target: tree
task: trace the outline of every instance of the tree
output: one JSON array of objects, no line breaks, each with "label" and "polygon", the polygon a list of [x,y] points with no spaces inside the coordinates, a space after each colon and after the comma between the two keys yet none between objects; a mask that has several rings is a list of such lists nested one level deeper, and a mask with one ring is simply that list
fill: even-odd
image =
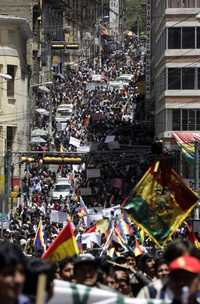
[{"label": "tree", "polygon": [[140,31],[143,31],[144,29],[144,23],[145,17],[144,19],[145,11],[145,1],[143,0],[126,0],[126,19],[127,29],[131,30],[135,32],[138,24],[139,26]]}]

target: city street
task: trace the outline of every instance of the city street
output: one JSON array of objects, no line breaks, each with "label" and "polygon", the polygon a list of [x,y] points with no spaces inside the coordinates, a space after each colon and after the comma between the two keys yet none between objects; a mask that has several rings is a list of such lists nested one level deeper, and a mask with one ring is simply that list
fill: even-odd
[{"label": "city street", "polygon": [[198,304],[200,294],[200,244],[199,163],[200,127],[199,93],[200,73],[198,60],[200,45],[200,4],[199,0],[186,1],[170,0],[147,1],[131,0],[38,0],[24,2],[20,0],[0,0],[0,126],[0,303],[13,304],[80,304],[105,303],[156,304]]}]

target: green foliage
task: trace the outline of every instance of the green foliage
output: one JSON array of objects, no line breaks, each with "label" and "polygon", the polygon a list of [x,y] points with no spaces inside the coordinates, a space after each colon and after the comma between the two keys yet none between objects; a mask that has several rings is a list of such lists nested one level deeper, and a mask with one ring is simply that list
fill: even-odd
[{"label": "green foliage", "polygon": [[145,7],[144,5],[145,1],[143,0],[126,0],[126,19],[127,29],[132,30],[133,30],[136,25],[137,22],[139,22],[140,28],[140,30],[144,30],[145,11]]}]

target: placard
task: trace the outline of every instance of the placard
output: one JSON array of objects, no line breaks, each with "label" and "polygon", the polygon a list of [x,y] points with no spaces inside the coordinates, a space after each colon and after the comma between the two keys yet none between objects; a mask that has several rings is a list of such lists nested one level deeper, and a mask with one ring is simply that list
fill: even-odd
[{"label": "placard", "polygon": [[108,135],[107,137],[106,135],[105,142],[106,143],[110,143],[114,142],[115,138],[115,135]]},{"label": "placard", "polygon": [[77,152],[82,153],[89,153],[90,151],[90,146],[86,145],[85,146],[81,146],[77,148]]},{"label": "placard", "polygon": [[89,187],[85,188],[87,187],[82,187],[79,189],[82,196],[91,196],[92,194],[92,189]]},{"label": "placard", "polygon": [[80,140],[74,137],[70,136],[70,139],[69,144],[70,144],[78,148],[80,147]]},{"label": "placard", "polygon": [[87,179],[92,178],[99,178],[101,176],[100,169],[87,169]]},{"label": "placard", "polygon": [[55,223],[59,223],[61,224],[66,223],[67,219],[67,215],[66,212],[59,211],[55,210],[51,210],[50,218],[50,222],[53,223],[53,222]]}]

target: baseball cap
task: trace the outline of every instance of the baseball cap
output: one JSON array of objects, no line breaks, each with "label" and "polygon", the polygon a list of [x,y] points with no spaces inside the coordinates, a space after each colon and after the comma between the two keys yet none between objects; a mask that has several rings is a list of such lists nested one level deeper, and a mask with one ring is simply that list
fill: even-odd
[{"label": "baseball cap", "polygon": [[190,256],[181,256],[170,263],[169,267],[170,271],[179,270],[183,270],[194,273],[200,273],[200,262],[197,258]]}]

